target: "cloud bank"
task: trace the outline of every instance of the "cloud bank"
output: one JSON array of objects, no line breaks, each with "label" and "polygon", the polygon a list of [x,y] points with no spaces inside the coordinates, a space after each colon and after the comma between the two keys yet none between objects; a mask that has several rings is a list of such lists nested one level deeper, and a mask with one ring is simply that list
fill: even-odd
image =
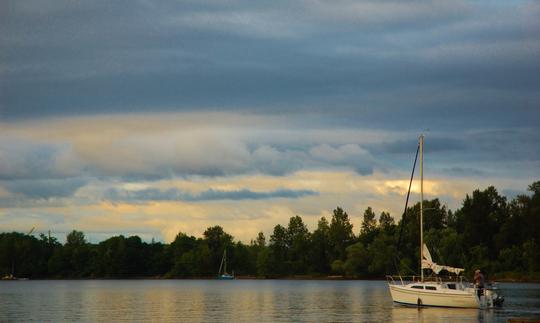
[{"label": "cloud bank", "polygon": [[148,1],[74,3],[67,1],[10,1],[4,1],[0,22],[0,51],[2,58],[0,68],[0,116],[9,119],[26,119],[64,115],[93,115],[103,113],[214,111],[249,112],[268,114],[316,114],[329,115],[359,126],[374,126],[388,129],[490,127],[534,126],[540,122],[537,110],[540,62],[539,5],[537,1],[409,1],[333,1],[315,0],[279,1],[268,4],[250,1],[217,2],[210,0],[192,2]]}]

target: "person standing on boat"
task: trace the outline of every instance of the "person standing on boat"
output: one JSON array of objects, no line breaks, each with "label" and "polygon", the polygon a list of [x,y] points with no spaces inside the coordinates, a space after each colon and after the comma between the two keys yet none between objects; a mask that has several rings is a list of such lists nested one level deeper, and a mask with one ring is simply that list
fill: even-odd
[{"label": "person standing on boat", "polygon": [[481,273],[480,269],[478,269],[475,271],[474,280],[475,286],[477,289],[478,297],[483,296],[483,293],[485,281],[484,275]]}]

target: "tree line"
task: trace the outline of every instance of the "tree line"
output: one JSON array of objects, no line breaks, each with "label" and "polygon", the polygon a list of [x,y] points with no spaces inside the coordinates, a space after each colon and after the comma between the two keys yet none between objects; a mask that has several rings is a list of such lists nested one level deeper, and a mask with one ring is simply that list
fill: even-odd
[{"label": "tree line", "polygon": [[[361,278],[377,278],[389,273],[413,274],[419,272],[419,203],[408,208],[407,215],[398,222],[387,212],[381,212],[378,217],[370,206],[365,210],[359,234],[355,235],[349,215],[340,207],[335,208],[330,219],[321,217],[315,230],[310,232],[300,216],[292,216],[286,225],[277,224],[268,238],[261,232],[248,244],[236,240],[219,226],[210,227],[199,238],[180,232],[170,244],[156,242],[146,243],[137,236],[115,236],[95,244],[87,242],[84,233],[75,230],[68,234],[64,245],[55,238],[41,234],[37,236],[14,232],[0,234],[0,275],[13,273],[16,277],[41,278],[130,278],[151,277],[170,278],[211,277],[216,275],[225,248],[227,251],[229,268],[239,275],[273,278],[299,276],[322,277],[332,275]],[[528,186],[529,195],[519,195],[509,201],[492,186],[466,195],[460,208],[453,213],[436,198],[424,201],[424,238],[436,263],[465,268],[468,275],[478,267],[494,277],[536,280],[540,279],[540,180]]]}]

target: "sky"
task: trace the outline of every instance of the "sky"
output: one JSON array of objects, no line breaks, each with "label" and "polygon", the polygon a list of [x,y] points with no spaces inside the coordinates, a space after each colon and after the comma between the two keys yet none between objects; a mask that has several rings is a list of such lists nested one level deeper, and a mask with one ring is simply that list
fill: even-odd
[{"label": "sky", "polygon": [[[402,210],[419,134],[425,134],[425,198],[438,198],[451,210],[459,208],[467,193],[493,185],[509,199],[527,192],[527,186],[540,177],[540,1],[437,1],[289,0],[285,1],[209,0],[178,1],[134,0],[127,1],[1,0],[0,4],[0,232],[49,232],[63,242],[67,233],[74,229],[83,231],[89,241],[96,243],[114,235],[139,235],[145,240],[172,241],[179,231],[200,237],[207,227],[218,224],[240,241],[249,242],[261,230],[269,237],[275,224],[287,225],[289,217],[300,214],[311,231],[321,216],[329,217],[337,205],[347,211],[358,234],[364,210],[370,205],[377,214],[385,210],[398,219]],[[418,201],[418,182],[414,182],[412,202]]]}]

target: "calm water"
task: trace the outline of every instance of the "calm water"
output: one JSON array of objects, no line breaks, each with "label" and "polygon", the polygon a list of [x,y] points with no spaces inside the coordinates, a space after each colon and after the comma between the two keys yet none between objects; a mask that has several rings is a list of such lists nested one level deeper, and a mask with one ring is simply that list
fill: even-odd
[{"label": "calm water", "polygon": [[281,280],[241,280],[229,281],[207,280],[88,280],[84,281],[0,281],[0,321],[123,321],[193,321],[197,322],[234,321],[266,322],[297,321],[311,322],[320,321],[370,321],[374,322],[389,321],[409,322],[488,321],[504,322],[511,317],[540,317],[540,284],[501,284],[500,288],[506,297],[505,308],[497,310],[450,309],[425,308],[419,309],[393,305],[385,281],[303,281]]}]

